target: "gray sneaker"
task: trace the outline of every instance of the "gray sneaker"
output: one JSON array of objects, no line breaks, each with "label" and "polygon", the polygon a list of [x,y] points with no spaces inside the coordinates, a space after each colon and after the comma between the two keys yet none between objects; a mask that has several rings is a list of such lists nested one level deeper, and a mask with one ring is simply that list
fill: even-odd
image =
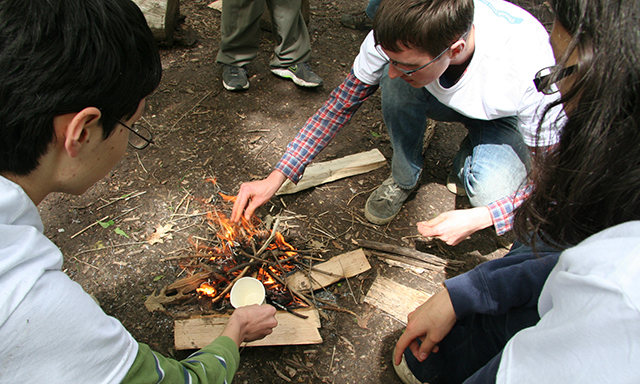
[{"label": "gray sneaker", "polygon": [[388,223],[394,219],[400,211],[405,201],[415,188],[408,190],[400,188],[393,178],[389,177],[369,197],[365,205],[365,217],[371,222],[378,225],[383,225]]},{"label": "gray sneaker", "polygon": [[236,91],[245,90],[249,88],[249,82],[247,76],[247,71],[242,67],[235,66],[223,64],[223,71],[222,75],[223,81],[223,86],[228,90],[232,91]]},{"label": "gray sneaker", "polygon": [[306,63],[301,63],[282,68],[271,68],[271,72],[280,77],[288,79],[292,79],[295,84],[302,87],[318,87],[323,85],[323,80],[318,75],[314,73],[309,64],[305,62]]}]

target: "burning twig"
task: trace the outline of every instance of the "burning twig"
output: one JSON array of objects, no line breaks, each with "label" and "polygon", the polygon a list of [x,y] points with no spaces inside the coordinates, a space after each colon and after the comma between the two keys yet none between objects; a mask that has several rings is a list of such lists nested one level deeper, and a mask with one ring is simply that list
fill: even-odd
[{"label": "burning twig", "polygon": [[231,289],[237,280],[238,280],[245,275],[249,268],[249,266],[246,266],[242,271],[227,287],[223,292],[212,300],[213,303],[217,302],[225,296]]}]

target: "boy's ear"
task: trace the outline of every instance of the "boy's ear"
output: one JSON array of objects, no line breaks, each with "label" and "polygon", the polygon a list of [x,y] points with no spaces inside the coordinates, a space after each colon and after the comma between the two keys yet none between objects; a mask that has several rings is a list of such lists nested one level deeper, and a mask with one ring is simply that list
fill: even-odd
[{"label": "boy's ear", "polygon": [[453,60],[459,55],[463,52],[466,46],[466,42],[463,40],[459,40],[453,44],[450,49],[451,54],[450,59]]},{"label": "boy's ear", "polygon": [[64,147],[66,151],[71,158],[78,156],[82,148],[92,140],[100,140],[102,137],[102,129],[99,123],[101,112],[98,108],[92,107],[88,107],[75,114],[70,114],[63,118],[55,121],[62,125],[58,128],[63,132],[58,131],[64,139]]}]

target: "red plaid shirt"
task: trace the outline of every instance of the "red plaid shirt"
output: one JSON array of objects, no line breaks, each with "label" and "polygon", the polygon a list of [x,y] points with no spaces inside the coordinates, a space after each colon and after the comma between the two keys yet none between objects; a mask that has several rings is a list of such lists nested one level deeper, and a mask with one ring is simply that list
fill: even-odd
[{"label": "red plaid shirt", "polygon": [[378,85],[368,85],[358,79],[352,70],[347,77],[331,94],[329,98],[325,103],[306,123],[291,143],[288,144],[286,152],[275,167],[293,182],[297,183],[301,177],[306,167],[315,157],[333,138],[350,119],[364,101],[378,89]]},{"label": "red plaid shirt", "polygon": [[[354,74],[353,69],[347,77],[331,94],[329,98],[325,103],[306,123],[296,136],[292,142],[288,144],[286,151],[275,168],[296,184],[299,181],[306,167],[328,144],[349,120],[365,100],[378,89],[378,85],[369,85],[359,80]],[[512,229],[513,221],[513,212],[530,193],[530,188],[525,188],[510,196],[505,197],[488,205],[497,234],[501,235]]]}]

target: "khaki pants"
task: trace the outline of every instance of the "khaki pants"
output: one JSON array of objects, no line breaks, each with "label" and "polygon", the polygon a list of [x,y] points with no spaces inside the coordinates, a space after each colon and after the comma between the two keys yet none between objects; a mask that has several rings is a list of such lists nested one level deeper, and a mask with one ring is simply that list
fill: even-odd
[{"label": "khaki pants", "polygon": [[277,44],[274,50],[274,56],[270,63],[270,67],[285,67],[295,64],[308,61],[310,56],[310,44],[308,31],[301,12],[302,0],[224,0],[222,5],[221,38],[220,49],[217,56],[217,62],[237,66],[244,66],[256,57],[259,48],[260,38],[260,20],[266,3],[270,11],[273,29]]}]

